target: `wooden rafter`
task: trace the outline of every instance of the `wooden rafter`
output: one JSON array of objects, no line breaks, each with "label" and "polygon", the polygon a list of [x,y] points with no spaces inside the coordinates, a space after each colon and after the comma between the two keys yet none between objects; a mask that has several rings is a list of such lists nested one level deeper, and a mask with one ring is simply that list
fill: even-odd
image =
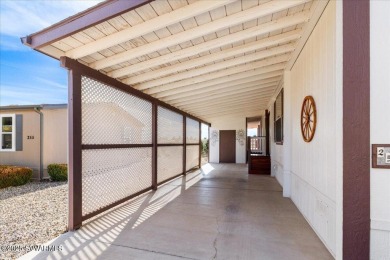
[{"label": "wooden rafter", "polygon": [[229,87],[257,81],[270,80],[280,80],[281,76],[280,71],[271,72],[262,74],[256,74],[252,76],[241,78],[236,80],[232,80],[227,82],[223,82],[219,84],[207,84],[206,86],[197,84],[198,85],[192,85],[172,90],[162,92],[152,95],[155,97],[160,99],[174,95],[188,93],[194,93],[194,91],[210,90],[217,89],[222,89],[226,87]]},{"label": "wooden rafter", "polygon": [[169,99],[160,99],[167,102],[169,101],[171,103],[179,101],[189,100],[200,97],[203,97],[216,94],[225,93],[241,93],[249,90],[256,89],[261,90],[276,86],[278,82],[272,82],[268,83],[260,84],[257,82],[251,82],[253,83],[248,83],[240,85],[235,86],[221,90],[218,90],[206,91],[202,93],[197,93],[189,96],[181,97],[175,97],[168,100]]},{"label": "wooden rafter", "polygon": [[168,84],[145,90],[144,92],[149,94],[153,94],[164,91],[180,88],[185,86],[192,85],[193,88],[195,84],[205,87],[227,82],[270,72],[281,70],[283,70],[286,64],[282,62],[275,62],[280,58],[272,58],[270,59],[248,64],[234,67],[229,69],[219,71],[210,73],[200,76],[190,78]]},{"label": "wooden rafter", "polygon": [[244,92],[240,93],[234,92],[219,93],[219,94],[210,95],[203,97],[194,98],[190,100],[172,102],[168,103],[175,106],[185,105],[186,104],[190,104],[207,100],[213,100],[218,99],[222,100],[225,98],[232,98],[232,99],[245,96],[249,97],[252,95],[263,94],[267,94],[272,95],[274,88],[270,88],[266,90],[262,90],[254,89],[250,91],[248,90]]},{"label": "wooden rafter", "polygon": [[191,47],[180,50],[132,65],[129,65],[123,68],[112,71],[107,75],[114,77],[119,77],[119,75],[128,75],[137,72],[155,67],[174,61],[186,58],[191,56],[195,53],[200,53],[224,46],[230,44],[258,36],[265,35],[273,31],[284,29],[308,21],[309,17],[309,12],[305,11],[299,13],[265,23],[252,27],[211,40],[196,45]]},{"label": "wooden rafter", "polygon": [[[200,89],[196,91],[196,94],[201,94],[210,92],[215,91],[227,91],[231,89],[243,87],[241,86],[249,86],[250,84],[257,85],[263,87],[268,84],[278,85],[279,77],[271,77],[273,78],[269,78],[261,80],[256,80],[248,82],[245,83],[247,84],[239,83],[234,83],[230,85],[221,84],[216,86],[209,87],[204,89]],[[174,94],[161,98],[161,100],[168,101],[180,98],[187,97],[194,95],[194,92],[188,91],[186,91],[186,92]]]},{"label": "wooden rafter", "polygon": [[[184,79],[190,78],[198,76],[220,70],[240,65],[274,56],[292,52],[294,49],[294,44],[286,44],[281,46],[275,47],[257,52],[250,55],[247,55],[225,61],[220,62],[210,65],[195,69],[192,69],[188,71],[178,73],[173,75],[155,79],[157,77],[153,77],[153,71],[146,76],[141,75],[141,76],[127,79],[124,83],[132,85],[137,89],[142,90],[166,84]],[[145,80],[145,78],[154,79],[143,83],[135,84],[138,80]]]},{"label": "wooden rafter", "polygon": [[[135,84],[139,82],[147,81],[174,73],[194,68],[208,63],[217,61],[229,58],[238,55],[249,52],[263,49],[271,46],[275,46],[293,41],[300,37],[301,29],[296,30],[292,31],[260,40],[243,45],[238,46],[194,59],[179,63],[171,66],[165,67],[135,76],[131,76],[125,83],[131,84]],[[109,73],[109,76],[116,78],[124,76],[127,74],[124,69],[123,71],[116,71]]]},{"label": "wooden rafter", "polygon": [[98,61],[91,63],[90,66],[95,69],[102,69],[124,62],[128,61],[137,57],[163,49],[199,37],[239,24],[261,17],[265,16],[308,2],[308,0],[285,0],[283,1],[272,1],[222,18],[193,28],[189,30],[181,32],[154,42],[149,43],[133,49],[128,50],[124,52],[116,54]]},{"label": "wooden rafter", "polygon": [[192,17],[217,8],[232,2],[235,0],[210,0],[208,1],[199,1],[181,8],[136,25],[136,26],[131,27],[109,35],[66,52],[65,55],[74,59],[80,58],[105,49],[109,48],[113,46],[138,37],[157,30]]}]

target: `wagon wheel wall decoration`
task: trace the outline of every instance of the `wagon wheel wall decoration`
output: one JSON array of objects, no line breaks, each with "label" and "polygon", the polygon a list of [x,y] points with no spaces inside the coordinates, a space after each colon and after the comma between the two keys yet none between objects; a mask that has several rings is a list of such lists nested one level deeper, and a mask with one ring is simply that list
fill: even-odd
[{"label": "wagon wheel wall decoration", "polygon": [[301,113],[301,131],[303,138],[305,142],[310,142],[313,138],[315,133],[317,121],[317,116],[316,105],[314,100],[312,96],[306,96],[304,99],[302,106]]}]

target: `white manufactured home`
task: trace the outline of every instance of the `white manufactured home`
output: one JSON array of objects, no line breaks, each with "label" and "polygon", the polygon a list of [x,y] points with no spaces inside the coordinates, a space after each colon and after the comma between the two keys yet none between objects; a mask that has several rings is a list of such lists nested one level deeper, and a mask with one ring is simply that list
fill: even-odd
[{"label": "white manufactured home", "polygon": [[[370,0],[218,0],[214,1],[138,0],[127,1],[114,0],[103,3],[22,39],[24,44],[56,59],[69,73],[69,230],[77,230],[75,237],[84,234],[83,222],[130,199],[147,194],[138,211],[122,209],[119,214],[139,218],[106,231],[114,236],[92,258],[153,253],[155,257],[171,256],[205,259],[390,259],[390,72],[390,1]],[[189,178],[186,171],[200,165],[200,143],[201,122],[210,126],[210,164],[200,172],[197,178]],[[178,178],[182,189],[166,192],[169,201],[183,210],[163,209],[164,202],[155,198]],[[253,142],[256,152],[248,148],[246,129],[251,118],[259,118],[257,140]],[[289,222],[296,208],[316,238],[301,233],[305,229]],[[272,176],[253,176],[239,170],[249,160],[254,171],[269,166]],[[70,246],[68,251],[80,256],[91,253],[88,242],[76,248]],[[281,187],[280,193],[272,192],[270,183],[276,179]],[[116,221],[115,215],[108,213],[101,218]],[[273,222],[266,230],[257,221]],[[282,203],[291,203],[289,210],[283,211]],[[110,224],[98,218],[95,223]],[[168,215],[170,225],[161,218]],[[206,214],[194,219],[191,214]],[[139,248],[138,254],[129,248]]]}]

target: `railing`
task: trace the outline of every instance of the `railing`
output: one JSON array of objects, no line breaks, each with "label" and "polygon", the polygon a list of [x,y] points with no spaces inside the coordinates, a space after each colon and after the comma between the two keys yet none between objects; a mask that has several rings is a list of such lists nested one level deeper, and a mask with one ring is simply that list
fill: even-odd
[{"label": "railing", "polygon": [[262,154],[265,155],[266,153],[266,138],[265,136],[262,136],[258,137],[249,137],[248,143],[249,152],[252,153]]}]

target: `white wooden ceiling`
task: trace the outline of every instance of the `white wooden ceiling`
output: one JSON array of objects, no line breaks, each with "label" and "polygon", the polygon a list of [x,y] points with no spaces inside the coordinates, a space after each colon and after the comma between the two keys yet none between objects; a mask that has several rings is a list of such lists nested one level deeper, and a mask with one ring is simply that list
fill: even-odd
[{"label": "white wooden ceiling", "polygon": [[199,0],[157,0],[65,38],[39,50],[57,58],[61,56],[68,56],[144,92],[205,120],[230,114],[246,116],[259,115],[266,107],[280,80],[284,69],[291,67],[319,17],[326,5],[327,0]]}]

